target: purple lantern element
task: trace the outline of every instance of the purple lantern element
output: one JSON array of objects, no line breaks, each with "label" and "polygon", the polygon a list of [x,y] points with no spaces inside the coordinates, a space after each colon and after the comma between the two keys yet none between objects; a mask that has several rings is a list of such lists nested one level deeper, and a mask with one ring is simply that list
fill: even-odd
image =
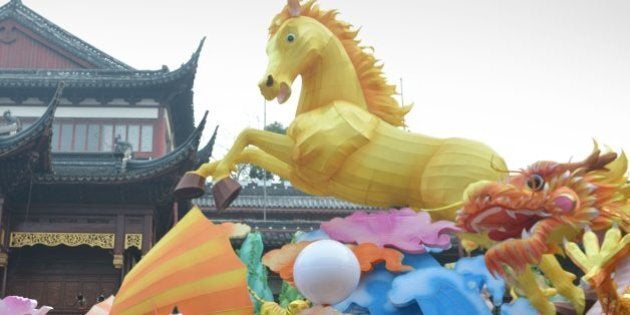
[{"label": "purple lantern element", "polygon": [[444,221],[431,222],[430,214],[423,212],[416,212],[409,208],[399,209],[370,213],[358,211],[345,218],[335,218],[330,221],[321,224],[321,228],[329,235],[331,239],[346,243],[373,243],[379,246],[389,246],[394,247],[406,253],[419,254],[426,252],[426,247],[449,249],[451,245],[451,239],[450,234],[461,231],[452,222]]},{"label": "purple lantern element", "polygon": [[48,313],[52,308],[48,306],[43,306],[39,309],[37,309],[37,301],[35,300],[17,296],[8,296],[0,300],[0,314],[19,314],[40,315],[44,315]]}]

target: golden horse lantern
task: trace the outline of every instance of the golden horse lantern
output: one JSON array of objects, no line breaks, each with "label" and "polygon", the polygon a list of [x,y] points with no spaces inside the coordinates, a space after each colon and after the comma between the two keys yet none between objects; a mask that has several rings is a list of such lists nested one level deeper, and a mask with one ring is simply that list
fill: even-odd
[{"label": "golden horse lantern", "polygon": [[216,182],[213,191],[218,209],[224,209],[237,195],[241,187],[229,176],[237,163],[254,163],[290,181],[294,187],[312,195],[333,196],[357,203],[382,207],[407,206],[417,209],[434,210],[438,217],[454,219],[454,210],[461,205],[462,193],[468,185],[479,180],[496,180],[503,176],[497,169],[506,169],[503,159],[489,147],[479,142],[458,138],[439,139],[403,130],[404,117],[412,106],[400,106],[394,98],[395,86],[387,84],[375,57],[360,45],[350,25],[336,19],[337,12],[320,10],[313,0],[300,5],[298,1],[289,0],[287,5],[272,21],[267,49],[269,60],[267,70],[259,84],[260,90],[267,100],[277,99],[282,104],[292,95],[291,85],[299,74],[302,78],[302,88],[295,117],[285,135],[254,129],[244,129],[223,159],[204,164],[197,170],[187,173],[176,189],[176,196],[184,199],[203,195],[203,184],[208,176]]}]

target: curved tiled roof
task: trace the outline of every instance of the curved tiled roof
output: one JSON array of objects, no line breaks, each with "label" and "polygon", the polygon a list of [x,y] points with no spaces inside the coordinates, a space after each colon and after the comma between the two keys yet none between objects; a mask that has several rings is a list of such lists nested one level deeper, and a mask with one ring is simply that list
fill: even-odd
[{"label": "curved tiled roof", "polygon": [[98,68],[107,69],[113,69],[132,70],[133,68],[103,52],[66,31],[61,28],[24,5],[20,0],[12,0],[0,8],[0,20],[12,18],[44,37],[57,44],[73,54],[89,62]]},{"label": "curved tiled roof", "polygon": [[216,126],[212,136],[211,137],[204,147],[197,152],[197,159],[195,163],[194,169],[195,169],[199,168],[202,164],[208,162],[208,161],[212,155],[213,149],[215,143],[218,130],[219,126]]},{"label": "curved tiled roof", "polygon": [[[244,186],[239,196],[233,202],[229,208],[234,208],[245,209],[249,208],[254,209],[260,209],[265,208],[277,210],[288,209],[286,210],[305,209],[319,209],[342,210],[346,212],[349,210],[370,210],[378,208],[362,205],[349,202],[332,197],[324,196],[315,196],[304,193],[288,185],[280,184],[275,184],[268,187],[264,192],[263,187],[255,184],[249,184]],[[214,200],[211,193],[211,187],[207,187],[207,194],[193,201],[196,204],[206,209],[215,209]]]},{"label": "curved tiled roof", "polygon": [[55,86],[60,82],[64,82],[68,88],[136,88],[157,87],[170,85],[177,81],[186,80],[191,81],[186,84],[191,89],[200,53],[203,44],[203,40],[189,60],[176,70],[170,71],[166,69],[156,70],[98,69],[1,69],[0,74],[0,87],[7,88],[22,88],[26,87],[43,88]]},{"label": "curved tiled roof", "polygon": [[27,128],[13,135],[7,136],[0,136],[0,159],[9,157],[12,155],[25,150],[30,149],[40,154],[44,151],[49,152],[50,139],[52,125],[56,108],[58,107],[63,89],[63,84],[59,84],[44,114],[34,123]]}]

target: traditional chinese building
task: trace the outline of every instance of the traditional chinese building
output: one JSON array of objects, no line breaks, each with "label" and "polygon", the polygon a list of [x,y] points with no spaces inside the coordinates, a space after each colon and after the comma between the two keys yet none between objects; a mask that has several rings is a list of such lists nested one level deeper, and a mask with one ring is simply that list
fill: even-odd
[{"label": "traditional chinese building", "polygon": [[51,314],[82,314],[101,297],[115,293],[124,275],[172,225],[187,205],[176,206],[170,194],[183,172],[195,167],[210,157],[214,136],[202,149],[198,148],[206,118],[195,128],[193,113],[193,85],[202,42],[189,60],[176,70],[137,70],[97,49],[54,24],[17,0],[12,0],[0,7],[0,113],[5,114],[0,119],[0,268],[1,272],[0,295],[23,295],[55,308]]}]

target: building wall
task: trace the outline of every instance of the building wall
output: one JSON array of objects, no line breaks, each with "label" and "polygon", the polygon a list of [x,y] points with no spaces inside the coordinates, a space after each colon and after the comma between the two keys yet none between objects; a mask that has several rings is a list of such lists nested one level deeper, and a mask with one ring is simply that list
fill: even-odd
[{"label": "building wall", "polygon": [[77,58],[72,56],[59,47],[54,46],[40,36],[32,32],[27,28],[8,18],[8,20],[0,21],[0,68],[42,68],[46,69],[59,68],[66,69],[75,68],[94,68],[90,64]]},{"label": "building wall", "polygon": [[[105,297],[115,293],[120,284],[120,270],[114,268],[111,262],[111,254],[105,250],[86,246],[72,247],[65,246],[49,247],[37,245],[12,250],[9,262],[7,295],[25,296],[39,301],[55,308],[54,314],[85,314],[101,294]],[[85,301],[79,301],[78,296],[82,296]]]}]

